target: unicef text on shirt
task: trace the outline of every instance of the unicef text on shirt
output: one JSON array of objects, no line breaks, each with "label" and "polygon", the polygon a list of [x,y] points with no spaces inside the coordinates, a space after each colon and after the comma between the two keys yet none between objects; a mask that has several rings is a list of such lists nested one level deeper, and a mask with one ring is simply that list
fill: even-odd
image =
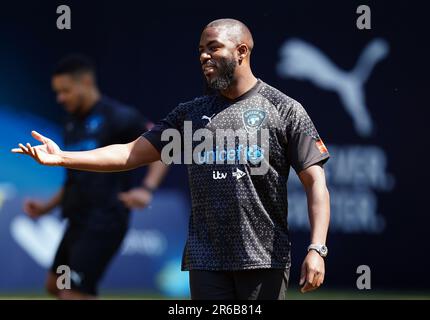
[{"label": "unicef text on shirt", "polygon": [[184,121],[184,126],[183,135],[179,130],[171,128],[164,130],[161,136],[161,141],[168,141],[161,151],[161,159],[163,163],[168,164],[193,164],[204,165],[223,164],[245,164],[249,165],[250,175],[263,175],[267,173],[269,168],[269,130],[264,128],[256,131],[249,132],[245,129],[241,128],[237,130],[229,129],[216,129],[214,132],[206,128],[202,128],[198,129],[193,132],[192,125],[192,121]]},{"label": "unicef text on shirt", "polygon": [[245,156],[245,162],[249,162],[253,164],[258,164],[264,159],[264,155],[265,151],[257,145],[249,146],[245,146],[241,144],[236,147],[231,149],[221,148],[218,144],[214,150],[204,150],[198,154],[198,164],[213,164],[214,162],[219,163],[225,163],[225,161],[236,161],[240,163],[241,159]]}]

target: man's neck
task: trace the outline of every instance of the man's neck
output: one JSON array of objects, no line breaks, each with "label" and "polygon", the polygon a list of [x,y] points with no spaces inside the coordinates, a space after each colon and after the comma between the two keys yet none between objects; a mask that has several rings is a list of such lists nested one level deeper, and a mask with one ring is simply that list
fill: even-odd
[{"label": "man's neck", "polygon": [[245,76],[240,76],[225,90],[221,90],[221,94],[225,97],[231,100],[233,100],[241,96],[247,92],[256,85],[257,81],[258,81],[256,77],[251,73]]}]

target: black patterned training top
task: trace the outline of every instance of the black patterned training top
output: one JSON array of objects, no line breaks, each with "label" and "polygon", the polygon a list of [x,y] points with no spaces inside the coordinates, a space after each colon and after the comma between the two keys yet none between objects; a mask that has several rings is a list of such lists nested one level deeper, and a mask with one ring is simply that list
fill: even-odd
[{"label": "black patterned training top", "polygon": [[[178,129],[183,139],[191,140],[191,135],[184,135],[184,121],[192,121],[192,132],[204,128],[206,133],[212,133],[213,146],[205,149],[200,148],[188,168],[192,205],[187,242],[183,253],[182,270],[238,270],[268,268],[288,268],[290,264],[290,245],[287,220],[287,180],[291,165],[297,173],[312,165],[325,162],[329,158],[329,154],[304,108],[296,101],[258,79],[257,84],[245,94],[231,101],[220,95],[203,96],[179,105],[154,127],[143,135],[160,151],[171,142],[161,139],[162,132],[167,129]],[[202,144],[201,134],[193,138],[193,149]],[[264,163],[267,169],[263,174],[254,174],[252,168],[262,168]],[[228,132],[226,140],[217,138],[220,128]],[[267,144],[262,137],[263,130],[268,134]],[[191,149],[182,146],[182,156]],[[258,143],[250,142],[245,142],[255,136]],[[233,144],[228,143],[229,136],[234,135]]]}]

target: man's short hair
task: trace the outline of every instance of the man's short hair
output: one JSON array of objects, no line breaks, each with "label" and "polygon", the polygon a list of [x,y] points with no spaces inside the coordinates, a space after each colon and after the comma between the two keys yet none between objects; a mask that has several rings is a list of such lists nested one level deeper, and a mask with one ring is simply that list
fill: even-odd
[{"label": "man's short hair", "polygon": [[65,74],[74,76],[78,76],[87,73],[89,73],[95,76],[95,67],[91,59],[86,56],[79,54],[73,54],[65,57],[60,60],[55,67],[53,73],[54,76],[59,75],[65,75]]}]

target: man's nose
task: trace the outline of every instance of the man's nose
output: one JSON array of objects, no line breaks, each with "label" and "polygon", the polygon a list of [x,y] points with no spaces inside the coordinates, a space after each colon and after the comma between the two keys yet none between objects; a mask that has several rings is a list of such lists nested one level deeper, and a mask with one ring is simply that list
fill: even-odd
[{"label": "man's nose", "polygon": [[204,51],[202,52],[201,52],[200,56],[200,60],[201,64],[202,64],[206,63],[210,58],[211,60],[211,56],[206,52]]}]

